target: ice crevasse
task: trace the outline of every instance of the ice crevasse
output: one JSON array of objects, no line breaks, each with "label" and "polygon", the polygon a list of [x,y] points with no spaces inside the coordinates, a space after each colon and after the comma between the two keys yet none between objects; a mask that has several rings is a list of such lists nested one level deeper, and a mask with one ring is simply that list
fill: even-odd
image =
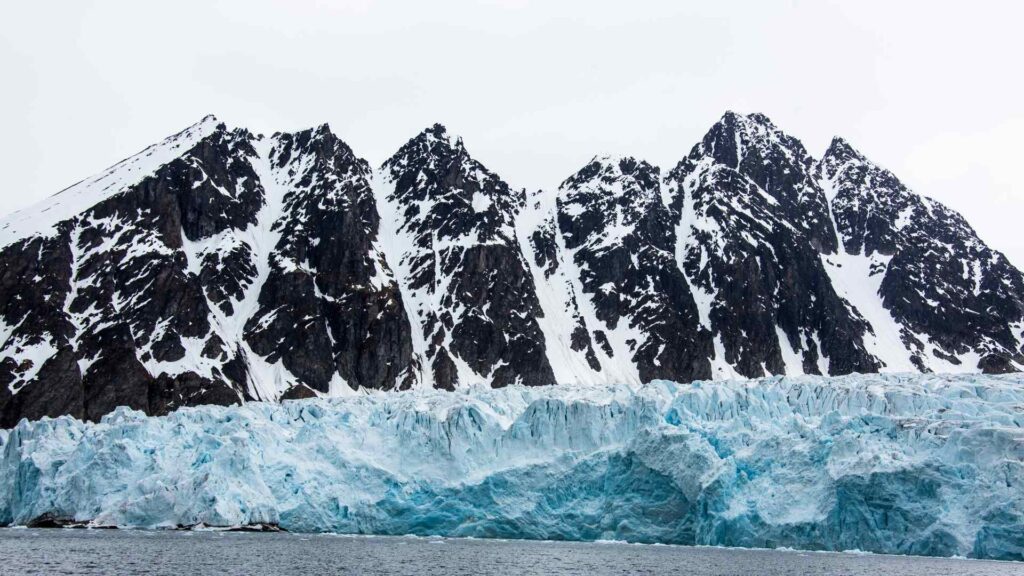
[{"label": "ice crevasse", "polygon": [[22,423],[0,434],[0,524],[28,525],[42,518],[100,526],[163,527],[274,525],[292,531],[597,540],[865,551],[1024,560],[1024,376],[865,375],[829,378],[807,376],[683,384],[657,382],[643,386],[563,386],[360,394],[342,398],[186,408],[159,418],[121,408],[94,424],[67,417]]}]

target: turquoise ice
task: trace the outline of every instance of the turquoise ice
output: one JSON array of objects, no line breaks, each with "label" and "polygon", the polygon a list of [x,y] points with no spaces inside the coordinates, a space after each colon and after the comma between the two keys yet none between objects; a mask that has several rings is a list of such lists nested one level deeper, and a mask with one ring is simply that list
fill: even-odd
[{"label": "turquoise ice", "polygon": [[123,408],[92,425],[68,417],[26,422],[0,434],[0,524],[26,524],[43,517],[96,525],[151,528],[272,524],[291,531],[594,540],[865,551],[1024,560],[1024,376],[867,375],[831,378],[803,377],[683,384],[658,382],[644,386],[569,386],[357,394],[344,398],[188,408],[155,419]]}]

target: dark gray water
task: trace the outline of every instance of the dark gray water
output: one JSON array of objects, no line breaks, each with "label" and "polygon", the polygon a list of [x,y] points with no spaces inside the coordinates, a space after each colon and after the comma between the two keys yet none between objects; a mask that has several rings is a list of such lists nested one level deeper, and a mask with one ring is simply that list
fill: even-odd
[{"label": "dark gray water", "polygon": [[0,529],[0,574],[31,574],[110,575],[163,574],[179,576],[230,575],[364,574],[534,575],[584,574],[591,576],[638,574],[735,575],[825,575],[864,576],[1024,575],[1024,564],[984,561],[889,556],[616,544],[387,537],[351,537],[316,535],[203,532],[78,530],[70,529]]}]

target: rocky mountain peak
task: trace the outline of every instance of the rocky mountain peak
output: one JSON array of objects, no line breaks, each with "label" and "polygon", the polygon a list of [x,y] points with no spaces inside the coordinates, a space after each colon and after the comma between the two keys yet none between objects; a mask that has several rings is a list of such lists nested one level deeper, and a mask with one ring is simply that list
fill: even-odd
[{"label": "rocky mountain peak", "polygon": [[228,132],[227,127],[212,115],[208,115],[193,125],[152,145],[97,174],[72,185],[56,194],[33,205],[13,213],[0,220],[0,247],[34,236],[51,236],[57,233],[60,223],[71,220],[107,199],[130,190],[148,178],[155,176],[160,169],[185,155],[202,142],[217,133],[223,138]]},{"label": "rocky mountain peak", "polygon": [[757,113],[746,115],[728,111],[709,130],[703,139],[704,153],[725,165],[741,170],[744,164],[753,164],[781,160],[795,167],[810,166],[811,159],[801,143],[778,129],[767,116]]},{"label": "rocky mountain peak", "polygon": [[574,248],[587,237],[592,242],[599,240],[595,233],[600,232],[600,241],[609,244],[620,242],[624,236],[632,233],[636,225],[650,210],[652,205],[661,205],[660,183],[660,169],[644,161],[629,157],[616,157],[604,155],[595,157],[586,165],[562,183],[557,200],[560,224],[568,247]]},{"label": "rocky mountain peak", "polygon": [[[708,357],[710,340],[699,328],[697,311],[684,278],[674,263],[675,229],[669,209],[662,203],[660,169],[634,157],[597,156],[560,185],[556,202],[556,225],[533,236],[539,263],[546,264],[555,259],[543,251],[545,236],[552,237],[546,244],[564,246],[563,263],[570,279],[567,283],[570,298],[565,299],[569,317],[559,323],[573,330],[562,337],[600,376],[620,381],[643,382],[658,378],[690,380],[710,376]],[[667,343],[677,338],[684,344],[671,351]],[[549,283],[565,282],[548,269]]]},{"label": "rocky mountain peak", "polygon": [[409,299],[418,378],[442,388],[481,383],[499,386],[515,383],[540,384],[554,381],[536,317],[542,313],[533,282],[516,235],[515,222],[525,203],[525,191],[515,189],[468,154],[460,138],[452,139],[444,127],[437,123],[410,140],[382,166],[382,181],[388,189],[379,200],[395,227],[386,243],[393,247],[388,255],[403,280],[403,293]]},{"label": "rocky mountain peak", "polygon": [[[716,178],[732,178],[745,181],[753,186],[738,186],[737,190],[764,196],[771,210],[781,212],[780,217],[798,228],[817,251],[830,254],[836,250],[837,243],[829,215],[827,200],[814,174],[815,162],[800,141],[780,130],[764,114],[743,115],[728,111],[708,132],[702,140],[669,176],[672,181],[683,182],[682,175],[717,174]],[[721,170],[731,171],[731,175],[723,174]]]},{"label": "rocky mountain peak", "polygon": [[838,137],[819,163],[764,115],[728,112],[669,174],[634,156],[596,156],[556,188],[531,196],[531,200],[470,155],[462,141],[437,123],[409,140],[376,171],[326,125],[262,138],[209,117],[31,208],[0,219],[0,427],[26,417],[69,414],[94,420],[120,404],[157,414],[185,405],[346,394],[349,390],[581,382],[630,383],[789,374],[895,371],[1004,371],[1024,369],[1024,278],[1002,255],[988,248],[959,214],[912,191]]},{"label": "rocky mountain peak", "polygon": [[[596,155],[582,168],[563,182],[559,188],[564,189],[570,189],[577,188],[588,183],[595,183],[599,181],[605,184],[611,184],[617,181],[629,180],[637,182],[648,188],[657,187],[660,180],[660,169],[643,160],[639,160],[630,156]],[[615,192],[608,188],[607,192]]]},{"label": "rocky mountain peak", "polygon": [[300,166],[295,166],[292,170],[303,170],[308,174],[315,174],[325,169],[332,178],[355,176],[368,178],[371,172],[370,164],[357,156],[348,144],[341,139],[330,129],[326,123],[316,127],[292,133],[280,133],[274,135],[273,160],[279,169],[298,157],[307,158]]},{"label": "rocky mountain peak", "polygon": [[514,237],[514,220],[525,202],[525,191],[512,189],[507,183],[476,160],[466,151],[461,138],[453,139],[442,125],[435,124],[409,141],[393,156],[383,164],[382,170],[386,179],[395,185],[389,199],[400,204],[403,213],[402,226],[415,228],[417,233],[436,232],[442,238],[466,238],[468,242],[512,241]]},{"label": "rocky mountain peak", "polygon": [[178,136],[189,133],[208,132],[217,130],[225,132],[230,131],[226,124],[220,120],[213,114],[207,114],[198,121],[194,123],[180,132],[164,140],[165,141]]},{"label": "rocky mountain peak", "polygon": [[454,162],[468,162],[472,160],[465,148],[462,138],[449,133],[446,127],[440,123],[436,123],[423,130],[404,144],[399,151],[384,163],[384,168],[401,169],[406,165],[424,165],[429,166],[450,164]]},{"label": "rocky mountain peak", "polygon": [[866,162],[868,160],[845,139],[836,135],[832,140],[821,161],[827,163],[854,161]]},{"label": "rocky mountain peak", "polygon": [[446,139],[448,138],[446,126],[440,123],[435,123],[429,127],[424,129],[420,134],[428,136],[438,139]]},{"label": "rocky mountain peak", "polygon": [[[848,292],[849,300],[870,319],[877,335],[886,335],[887,344],[878,349],[887,366],[926,371],[960,371],[969,365],[993,372],[1015,371],[1024,361],[1021,346],[1021,324],[1024,311],[1024,280],[1003,255],[988,248],[960,214],[941,204],[912,192],[892,173],[872,162],[841,139],[834,139],[820,165],[822,184],[829,192],[835,225],[846,252],[828,260],[836,276],[857,267],[867,271],[864,290]],[[836,270],[837,263],[848,270]]]}]

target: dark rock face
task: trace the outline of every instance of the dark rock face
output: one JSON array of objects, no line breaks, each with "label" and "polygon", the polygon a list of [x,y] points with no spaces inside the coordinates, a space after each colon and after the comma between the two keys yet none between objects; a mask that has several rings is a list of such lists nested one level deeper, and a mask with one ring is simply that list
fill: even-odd
[{"label": "dark rock face", "polygon": [[0,426],[11,427],[21,417],[35,418],[67,414],[84,417],[84,400],[81,376],[70,341],[75,329],[61,312],[67,296],[71,257],[65,228],[52,238],[30,238],[6,247],[0,253],[0,310],[3,320],[4,353],[0,360]]},{"label": "dark rock face", "polygon": [[784,133],[772,124],[768,118],[760,114],[742,115],[728,112],[711,128],[697,148],[714,164],[730,168],[775,200],[774,207],[790,224],[801,232],[812,247],[821,252],[830,253],[836,251],[837,243],[829,215],[829,207],[820,185],[813,177],[814,162],[800,141]]},{"label": "dark rock face", "polygon": [[402,299],[390,269],[376,246],[379,217],[370,183],[370,166],[324,126],[314,130],[275,136],[269,159],[277,185],[286,184],[281,217],[273,223],[272,231],[278,239],[270,258],[268,276],[260,291],[258,311],[245,324],[245,338],[255,352],[272,363],[279,361],[301,384],[321,392],[329,392],[331,381],[336,377],[353,388],[387,389],[410,382],[407,374],[411,353],[410,331]]},{"label": "dark rock face", "polygon": [[[549,358],[561,355],[563,360],[568,356],[581,356],[590,373],[570,369],[560,376],[568,381],[598,381],[595,375],[607,376],[606,372],[595,350],[602,350],[606,362],[611,363],[614,353],[611,349],[597,349],[578,302],[577,275],[561,264],[564,248],[558,243],[561,235],[556,227],[557,209],[551,205],[546,212],[543,203],[534,199],[534,211],[543,215],[542,222],[533,230],[520,233],[526,235],[524,251],[533,255],[536,270],[534,276],[539,290],[546,288],[549,293],[559,296],[548,303],[544,320],[561,325],[564,342],[568,349],[559,354],[557,338],[547,341]],[[564,311],[564,315],[560,318],[553,312]],[[594,334],[603,336],[603,332],[598,329]]]},{"label": "dark rock face", "polygon": [[[0,310],[5,331],[4,355],[0,361],[0,425],[11,426],[20,418],[67,414],[94,420],[121,404],[159,415],[181,406],[278,397],[282,392],[299,386],[327,392],[332,379],[357,387],[396,387],[410,356],[409,329],[396,284],[375,245],[378,218],[368,177],[369,167],[325,129],[267,139],[219,125],[211,118],[145,151],[96,178],[65,191],[53,202],[101,191],[97,202],[55,225],[51,231],[9,244],[0,254]],[[148,160],[174,151],[162,164]]]},{"label": "dark rock face", "polygon": [[881,365],[863,346],[863,335],[871,327],[837,295],[817,254],[834,250],[835,242],[823,193],[809,172],[814,168],[800,144],[782,133],[763,116],[742,117],[729,112],[667,177],[672,211],[681,223],[679,263],[703,309],[702,323],[712,331],[716,340],[716,368],[727,375],[722,359],[741,376],[754,377],[791,372],[838,374],[876,371]]},{"label": "dark rock face", "polygon": [[[50,288],[44,307],[21,308],[9,306],[2,321],[32,333],[22,342],[49,342],[57,353],[44,360],[24,400],[15,396],[5,406],[0,402],[4,423],[10,425],[20,417],[67,412],[94,420],[121,404],[159,414],[187,403],[237,401],[242,397],[236,386],[214,371],[178,378],[189,373],[186,345],[200,345],[211,336],[208,305],[200,278],[187,272],[187,258],[181,249],[189,229],[196,234],[233,220],[246,220],[248,209],[259,200],[254,186],[235,186],[235,175],[246,170],[232,161],[234,153],[245,150],[247,132],[228,132],[225,128],[199,125],[166,141],[191,141],[191,147],[120,194],[102,200],[83,212],[57,225],[57,235],[45,239],[35,238],[5,248],[3,266],[19,266],[34,258],[41,274],[5,283],[0,299],[10,304],[34,291],[30,284],[41,281]],[[0,377],[17,387],[17,367]],[[50,250],[32,252],[32,243],[43,242]],[[37,359],[25,359],[19,365],[34,365]],[[117,173],[94,186],[116,180]],[[46,403],[34,399],[42,395]]]},{"label": "dark rock face", "polygon": [[394,187],[387,200],[393,207],[397,224],[397,253],[389,255],[405,273],[405,297],[409,300],[412,322],[421,332],[422,378],[439,388],[452,389],[457,385],[485,382],[497,387],[511,384],[542,385],[556,382],[546,354],[545,339],[535,319],[543,314],[537,298],[533,279],[519,247],[514,226],[515,219],[524,202],[524,192],[515,190],[468,155],[460,138],[453,141],[443,126],[434,125],[404,145],[383,167],[384,176]]},{"label": "dark rock face", "polygon": [[34,207],[0,220],[0,426],[11,427],[20,419],[67,414],[95,420],[122,404],[157,415],[188,405],[313,397],[360,388],[385,389],[578,382],[640,382],[801,373],[839,374],[891,370],[1007,372],[1024,367],[1024,277],[1000,254],[987,247],[958,213],[918,195],[838,138],[819,162],[764,116],[727,113],[669,174],[636,158],[596,158],[556,189],[525,195],[485,168],[438,124],[409,141],[376,171],[326,127],[265,137],[226,127],[210,117]]},{"label": "dark rock face", "polygon": [[873,258],[882,276],[879,296],[901,327],[900,334],[915,366],[923,371],[948,369],[949,365],[998,373],[1017,370],[1024,362],[1020,345],[1020,331],[1024,308],[1024,279],[1003,255],[987,247],[959,214],[936,202],[912,193],[890,172],[875,165],[841,139],[834,139],[821,163],[821,179],[835,191],[832,204],[836,225],[847,253]]},{"label": "dark rock face", "polygon": [[[614,331],[625,346],[628,361],[636,366],[639,380],[645,382],[655,379],[687,381],[711,378],[709,358],[712,352],[710,332],[700,327],[697,309],[685,278],[675,263],[675,226],[668,208],[662,204],[660,171],[648,163],[631,158],[596,158],[561,185],[558,198],[558,226],[570,258],[579,270],[579,279],[586,297],[592,302],[596,318],[609,331]],[[614,351],[604,334],[604,341]]]}]

